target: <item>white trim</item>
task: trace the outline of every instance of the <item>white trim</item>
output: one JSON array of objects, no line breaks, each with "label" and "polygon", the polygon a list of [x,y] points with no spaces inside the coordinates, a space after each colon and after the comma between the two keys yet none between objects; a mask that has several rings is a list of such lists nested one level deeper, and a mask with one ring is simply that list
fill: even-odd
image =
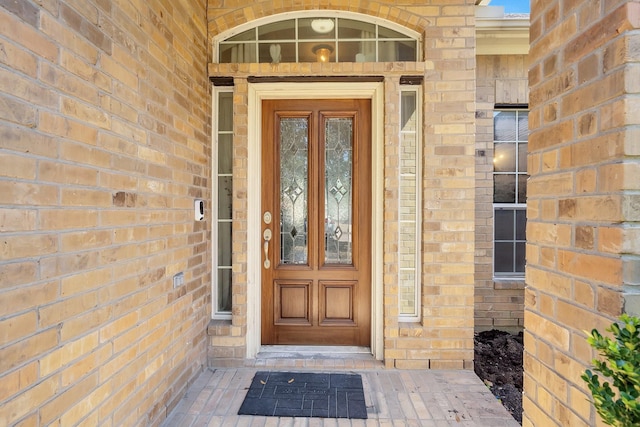
[{"label": "white trim", "polygon": [[530,18],[529,14],[505,14],[503,6],[485,6],[481,7],[476,7],[476,55],[505,55],[528,54],[529,50],[529,40]]},{"label": "white trim", "polygon": [[490,19],[476,18],[476,55],[527,55],[529,52],[529,18],[507,18],[498,19]]},{"label": "white trim", "polygon": [[521,29],[507,29],[503,28],[491,29],[482,29],[478,27],[476,30],[476,55],[525,55],[529,53],[529,28],[528,27]]},{"label": "white trim", "polygon": [[248,143],[247,236],[248,240],[247,249],[247,358],[255,358],[261,347],[261,211],[261,105],[263,99],[312,99],[363,98],[372,100],[372,266],[371,352],[377,360],[383,360],[383,235],[384,137],[384,86],[382,82],[348,83],[336,82],[288,83],[269,83],[249,84],[248,93]]},{"label": "white trim", "polygon": [[[218,301],[218,228],[219,221],[217,209],[211,209],[211,220],[212,262],[211,284],[212,290],[211,319],[218,319],[229,320],[233,317],[231,313],[217,313]],[[229,87],[216,87],[212,85],[212,96],[213,100],[212,105],[212,158],[217,160],[219,147],[219,124],[217,119],[219,110],[219,93],[233,93],[233,88]],[[211,206],[218,205],[218,161],[212,162],[211,173],[212,192],[211,201]]]}]

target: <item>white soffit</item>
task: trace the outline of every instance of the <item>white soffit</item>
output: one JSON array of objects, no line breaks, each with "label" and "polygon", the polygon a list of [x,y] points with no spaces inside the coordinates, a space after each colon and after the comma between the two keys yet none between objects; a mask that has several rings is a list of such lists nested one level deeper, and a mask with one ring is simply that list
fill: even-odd
[{"label": "white soffit", "polygon": [[519,54],[528,54],[529,50],[529,35],[530,19],[529,14],[505,14],[503,6],[483,6],[482,0],[476,8],[476,51],[477,55],[496,55]]}]

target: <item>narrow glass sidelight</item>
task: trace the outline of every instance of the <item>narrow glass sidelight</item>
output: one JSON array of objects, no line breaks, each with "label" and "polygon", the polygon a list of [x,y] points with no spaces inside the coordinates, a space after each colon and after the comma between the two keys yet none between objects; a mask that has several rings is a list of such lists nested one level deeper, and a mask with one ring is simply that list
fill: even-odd
[{"label": "narrow glass sidelight", "polygon": [[280,264],[308,264],[308,241],[307,237],[308,217],[308,200],[309,124],[307,118],[281,118],[280,123],[280,243]]},{"label": "narrow glass sidelight", "polygon": [[325,231],[324,235],[325,243],[325,264],[344,264],[349,265],[353,264],[352,249],[352,223],[353,203],[352,199],[353,169],[353,118],[328,118],[325,123]]},{"label": "narrow glass sidelight", "polygon": [[420,249],[421,235],[421,170],[420,163],[421,155],[419,93],[417,88],[403,86],[400,95],[400,141],[398,149],[399,153],[399,169],[400,175],[398,199],[399,203],[399,253],[398,276],[399,315],[403,321],[416,321],[420,320],[421,311],[420,266],[421,253]]},{"label": "narrow glass sidelight", "polygon": [[232,307],[232,249],[233,233],[232,229],[233,213],[232,209],[233,201],[233,93],[232,88],[226,87],[222,88],[215,88],[216,111],[214,125],[215,150],[217,161],[212,165],[213,193],[213,198],[216,202],[217,208],[212,210],[212,237],[215,244],[213,248],[213,263],[214,267],[213,288],[213,317],[218,318],[230,318]]}]

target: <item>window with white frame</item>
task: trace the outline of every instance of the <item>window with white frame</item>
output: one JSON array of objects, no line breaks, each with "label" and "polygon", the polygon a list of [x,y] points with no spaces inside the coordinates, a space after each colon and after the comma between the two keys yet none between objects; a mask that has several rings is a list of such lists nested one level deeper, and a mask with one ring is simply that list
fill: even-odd
[{"label": "window with white frame", "polygon": [[214,87],[214,109],[213,118],[214,152],[212,168],[213,200],[216,202],[212,210],[213,266],[213,318],[231,318],[232,294],[231,290],[232,278],[232,193],[233,186],[232,169],[233,143],[233,87]]},{"label": "window with white frame", "polygon": [[523,277],[525,269],[526,225],[527,148],[528,132],[528,110],[514,108],[495,110],[494,115],[494,155],[493,160],[494,170],[493,174],[494,188],[493,198],[494,214],[494,273],[496,277]]},{"label": "window with white frame", "polygon": [[216,60],[220,63],[266,63],[327,62],[376,62],[417,61],[420,50],[419,41],[419,34],[388,21],[350,12],[324,11],[320,14],[316,11],[305,11],[298,14],[285,14],[255,21],[247,26],[241,26],[221,35],[215,44],[216,48]]},{"label": "window with white frame", "polygon": [[400,179],[399,200],[399,264],[398,268],[399,316],[402,321],[416,321],[420,319],[421,283],[420,255],[421,227],[421,171],[420,104],[420,95],[419,86],[402,85],[400,92],[400,117],[399,170]]}]

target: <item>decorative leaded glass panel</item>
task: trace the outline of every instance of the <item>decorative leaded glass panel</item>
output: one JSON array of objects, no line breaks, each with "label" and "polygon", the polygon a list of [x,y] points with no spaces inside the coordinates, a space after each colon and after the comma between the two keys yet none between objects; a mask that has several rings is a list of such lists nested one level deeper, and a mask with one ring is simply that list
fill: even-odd
[{"label": "decorative leaded glass panel", "polygon": [[351,118],[328,118],[325,125],[325,262],[329,264],[352,264],[352,213],[353,209],[352,202],[353,138],[353,123]]},{"label": "decorative leaded glass panel", "polygon": [[308,144],[309,126],[307,118],[283,118],[280,122],[280,246],[280,264],[308,264],[307,236],[308,218]]}]

